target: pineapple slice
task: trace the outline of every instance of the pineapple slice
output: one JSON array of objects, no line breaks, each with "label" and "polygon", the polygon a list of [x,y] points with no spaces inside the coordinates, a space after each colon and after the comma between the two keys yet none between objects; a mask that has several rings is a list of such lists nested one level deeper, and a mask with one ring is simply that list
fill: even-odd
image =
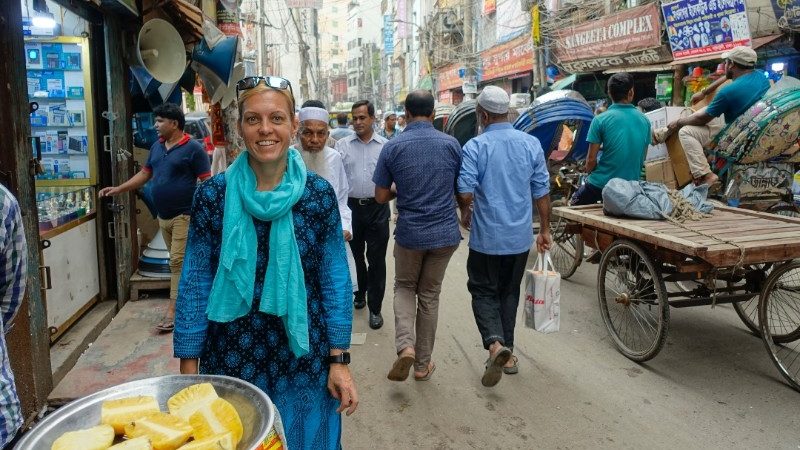
[{"label": "pineapple slice", "polygon": [[210,383],[202,383],[193,385],[183,389],[174,395],[168,400],[167,405],[170,414],[176,415],[184,420],[188,421],[192,414],[204,405],[209,403],[219,397]]},{"label": "pineapple slice", "polygon": [[153,448],[149,439],[145,436],[141,436],[143,437],[134,438],[112,446],[107,450],[152,450]]},{"label": "pineapple slice", "polygon": [[189,422],[193,430],[193,435],[195,439],[202,439],[229,432],[232,434],[234,446],[238,444],[242,437],[243,433],[243,425],[237,411],[232,404],[221,398],[218,398],[200,408],[190,417]]},{"label": "pineapple slice", "polygon": [[51,450],[105,450],[109,448],[113,442],[114,438],[114,431],[112,427],[108,425],[101,425],[92,428],[64,433],[51,445]]},{"label": "pineapple slice", "polygon": [[230,432],[213,436],[198,440],[194,440],[179,448],[179,450],[235,450],[236,446],[233,440],[232,434]]},{"label": "pineapple slice", "polygon": [[144,418],[138,419],[125,426],[125,435],[129,438],[135,438],[144,436],[149,438],[152,444],[153,450],[175,450],[187,441],[192,434],[192,427],[183,420],[178,417],[163,413],[159,413]]},{"label": "pineapple slice", "polygon": [[123,434],[125,425],[138,419],[160,412],[158,403],[154,397],[148,396],[138,396],[119,399],[104,401],[101,408],[101,424],[111,425],[117,435]]}]

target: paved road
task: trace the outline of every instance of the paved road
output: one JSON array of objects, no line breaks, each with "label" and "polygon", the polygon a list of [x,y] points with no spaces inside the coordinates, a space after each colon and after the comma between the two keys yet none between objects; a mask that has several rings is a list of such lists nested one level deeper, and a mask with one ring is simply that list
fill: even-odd
[{"label": "paved road", "polygon": [[[368,328],[366,310],[356,311],[353,332],[367,332],[366,343],[353,348],[353,368],[362,402],[357,413],[344,421],[343,445],[347,448],[421,448],[450,449],[477,448],[699,448],[800,449],[800,394],[787,386],[772,365],[761,341],[748,333],[730,306],[673,309],[667,345],[655,359],[639,366],[614,350],[596,306],[596,265],[583,264],[572,279],[562,283],[562,320],[560,333],[544,335],[517,326],[516,351],[520,358],[520,374],[504,377],[496,388],[483,388],[479,382],[485,355],[473,317],[466,285],[466,240],[450,262],[442,295],[436,348],[433,355],[438,368],[429,382],[391,382],[385,379],[394,357],[391,279],[384,307],[385,326],[377,332]],[[388,276],[394,274],[390,243]]]}]

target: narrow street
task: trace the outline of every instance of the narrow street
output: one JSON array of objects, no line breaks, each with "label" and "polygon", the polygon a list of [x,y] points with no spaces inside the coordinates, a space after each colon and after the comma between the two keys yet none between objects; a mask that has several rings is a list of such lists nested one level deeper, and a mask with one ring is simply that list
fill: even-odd
[{"label": "narrow street", "polygon": [[388,259],[389,280],[383,313],[386,324],[378,333],[368,328],[366,310],[355,311],[354,333],[366,333],[366,343],[353,346],[353,367],[361,402],[358,412],[344,421],[343,444],[345,448],[429,448],[444,449],[477,448],[751,448],[800,449],[800,395],[784,383],[769,358],[762,342],[747,332],[730,306],[673,309],[667,343],[658,357],[643,365],[631,362],[614,349],[598,311],[595,289],[597,265],[583,264],[571,280],[561,282],[561,332],[545,335],[523,328],[519,317],[515,345],[520,361],[520,374],[504,377],[496,388],[482,388],[480,381],[485,355],[472,314],[466,283],[466,260],[468,251],[465,239],[449,265],[442,295],[434,360],[438,368],[429,382],[390,382],[385,378],[394,358],[391,278],[394,271],[390,248]]}]

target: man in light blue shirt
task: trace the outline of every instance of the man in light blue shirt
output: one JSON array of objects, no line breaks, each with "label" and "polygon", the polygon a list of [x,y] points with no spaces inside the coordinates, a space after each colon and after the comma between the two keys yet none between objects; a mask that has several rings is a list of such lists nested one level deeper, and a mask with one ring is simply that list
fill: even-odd
[{"label": "man in light blue shirt", "polygon": [[355,134],[353,130],[349,128],[347,124],[348,118],[347,113],[341,112],[337,114],[337,127],[330,132],[330,136],[335,142],[347,136]]},{"label": "man in light blue shirt", "polygon": [[470,140],[463,148],[461,169],[458,180],[458,198],[462,225],[471,230],[467,265],[469,290],[472,296],[473,312],[485,347],[490,353],[481,382],[485,386],[496,386],[503,374],[517,373],[517,359],[513,355],[514,328],[520,293],[520,285],[528,254],[533,242],[532,219],[532,204],[535,199],[541,226],[536,241],[538,252],[549,250],[552,240],[549,228],[550,201],[549,196],[549,176],[542,147],[536,138],[513,128],[508,121],[509,95],[500,87],[488,86],[479,95],[476,108],[477,119],[484,129],[482,134]]}]

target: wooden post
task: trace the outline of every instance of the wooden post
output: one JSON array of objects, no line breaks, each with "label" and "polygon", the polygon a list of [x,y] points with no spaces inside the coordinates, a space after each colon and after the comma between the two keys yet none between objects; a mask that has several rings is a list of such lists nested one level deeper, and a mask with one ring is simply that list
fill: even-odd
[{"label": "wooden post", "polygon": [[673,83],[673,89],[672,106],[684,106],[683,85],[682,79],[686,70],[686,65],[682,64],[674,66]]},{"label": "wooden post", "polygon": [[30,114],[27,92],[24,45],[22,27],[21,3],[17,0],[0,0],[0,27],[4,30],[0,35],[0,61],[7,62],[0,65],[0,96],[3,100],[3,106],[0,110],[0,133],[5,139],[5,151],[0,152],[0,179],[17,197],[23,213],[23,221],[28,250],[28,266],[26,294],[20,310],[6,336],[8,351],[24,416],[27,420],[46,403],[47,396],[52,389],[52,378],[49,349],[49,335],[39,267],[41,263],[37,208],[35,198],[34,181],[30,166],[33,156],[33,149],[30,141],[31,131],[29,118]]},{"label": "wooden post", "polygon": [[[128,100],[128,73],[125,62],[123,45],[126,40],[120,20],[117,16],[107,15],[105,19],[104,35],[107,89],[109,120],[109,132],[113,148],[111,158],[113,185],[121,184],[133,175],[133,157],[118,162],[114,156],[118,147],[132,152],[132,134],[130,118],[130,104]],[[129,299],[130,280],[133,270],[133,250],[137,245],[135,215],[135,200],[133,192],[121,195],[118,201],[125,208],[113,213],[112,217],[117,235],[114,241],[115,253],[114,280],[116,285],[118,309]]]}]

